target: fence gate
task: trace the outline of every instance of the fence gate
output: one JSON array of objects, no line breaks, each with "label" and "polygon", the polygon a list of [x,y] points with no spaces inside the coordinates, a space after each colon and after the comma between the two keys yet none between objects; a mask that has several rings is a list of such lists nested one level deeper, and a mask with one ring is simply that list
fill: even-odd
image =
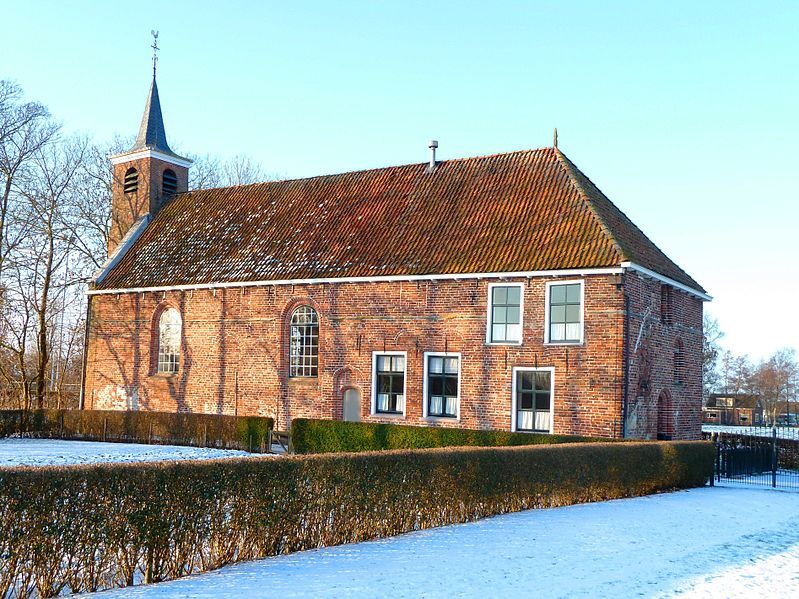
[{"label": "fence gate", "polygon": [[722,431],[705,432],[704,436],[715,442],[717,451],[715,467],[715,480],[719,482],[732,483],[778,488],[799,488],[799,429],[794,427],[725,427]]}]

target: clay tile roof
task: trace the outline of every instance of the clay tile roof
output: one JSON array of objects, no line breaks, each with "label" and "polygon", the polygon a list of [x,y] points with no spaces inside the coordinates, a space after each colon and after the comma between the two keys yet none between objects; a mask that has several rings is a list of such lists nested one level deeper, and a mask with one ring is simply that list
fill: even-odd
[{"label": "clay tile roof", "polygon": [[481,157],[442,161],[430,175],[424,163],[309,178],[181,193],[163,208],[96,288],[112,289],[274,280],[533,271],[584,268],[615,267],[629,260],[697,290],[705,291],[688,275],[671,261],[558,150],[548,148]]}]

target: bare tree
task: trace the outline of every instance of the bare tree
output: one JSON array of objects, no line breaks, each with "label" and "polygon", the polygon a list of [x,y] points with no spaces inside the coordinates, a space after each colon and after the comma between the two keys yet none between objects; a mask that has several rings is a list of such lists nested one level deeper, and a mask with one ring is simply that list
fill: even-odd
[{"label": "bare tree", "polygon": [[752,375],[752,386],[763,402],[769,422],[775,425],[778,421],[778,417],[784,409],[786,414],[790,412],[789,403],[795,394],[795,383],[799,367],[797,363],[794,349],[785,348],[776,352],[769,358],[761,362],[754,371]]},{"label": "bare tree", "polygon": [[[59,141],[42,146],[34,155],[31,167],[20,189],[22,201],[15,215],[20,230],[24,231],[12,260],[7,261],[6,270],[10,271],[8,303],[5,307],[7,329],[15,343],[9,349],[16,354],[16,362],[22,371],[18,373],[27,387],[30,382],[36,407],[44,408],[48,381],[51,377],[49,370],[53,325],[67,307],[71,282],[67,266],[68,258],[75,243],[74,227],[70,226],[62,208],[75,192],[74,185],[79,171],[82,167],[86,148],[86,140],[72,139],[65,141]],[[30,373],[23,355],[32,354],[34,359]],[[30,392],[26,391],[25,404]]]},{"label": "bare tree", "polygon": [[718,369],[718,365],[721,349],[719,345],[719,341],[724,335],[720,328],[718,321],[705,314],[703,325],[703,354],[702,358],[703,392],[703,401],[706,402],[710,394],[717,389],[720,381]]},{"label": "bare tree", "polygon": [[261,167],[255,163],[247,156],[237,156],[225,162],[208,155],[191,157],[194,162],[190,171],[189,189],[205,189],[237,185],[244,185],[274,179],[274,176],[267,176]]},{"label": "bare tree", "polygon": [[34,102],[22,102],[22,90],[14,84],[6,81],[0,81],[0,186],[0,262],[0,274],[7,256],[18,243],[19,238],[9,234],[10,217],[13,207],[15,184],[19,178],[25,176],[25,170],[31,165],[33,156],[49,143],[58,132],[59,126],[52,121],[46,107]]}]

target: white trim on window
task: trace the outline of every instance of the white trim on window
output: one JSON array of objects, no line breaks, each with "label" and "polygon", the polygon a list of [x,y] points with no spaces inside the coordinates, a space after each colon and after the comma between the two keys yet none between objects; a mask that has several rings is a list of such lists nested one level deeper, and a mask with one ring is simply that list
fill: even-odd
[{"label": "white trim on window", "polygon": [[[539,372],[544,371],[550,373],[550,406],[549,419],[550,423],[549,432],[551,435],[554,431],[554,411],[555,397],[554,393],[555,387],[555,367],[512,367],[512,381],[511,422],[511,432],[517,432],[517,399],[517,373],[525,371],[534,372]],[[525,431],[519,432],[540,432],[538,431]]]},{"label": "white trim on window", "polygon": [[[488,283],[486,318],[486,345],[523,345],[524,330],[523,328],[524,318],[524,283],[513,282]],[[516,341],[492,341],[492,333],[493,293],[493,289],[497,287],[518,287],[520,290],[520,308],[519,339]]]},{"label": "white trim on window", "polygon": [[[584,343],[585,288],[584,279],[575,279],[571,280],[560,280],[547,282],[545,288],[545,308],[544,331],[544,343],[548,345],[580,345]],[[551,294],[550,290],[552,286],[563,285],[568,285],[570,284],[580,284],[580,308],[579,337],[579,341],[550,341],[550,302]]]},{"label": "white trim on window", "polygon": [[[423,393],[422,397],[423,415],[423,419],[446,422],[460,422],[460,412],[462,359],[460,352],[424,352],[423,357]],[[458,359],[456,409],[456,413],[455,417],[437,416],[430,416],[428,413],[428,400],[427,396],[428,386],[428,367],[429,357],[454,357]]]},{"label": "white trim on window", "polygon": [[[408,364],[406,351],[372,351],[372,366],[371,370],[372,378],[370,385],[370,415],[383,418],[405,418],[407,406],[407,368]],[[403,384],[403,390],[402,413],[386,413],[377,411],[377,394],[376,390],[377,380],[377,356],[402,356],[404,359]]]}]

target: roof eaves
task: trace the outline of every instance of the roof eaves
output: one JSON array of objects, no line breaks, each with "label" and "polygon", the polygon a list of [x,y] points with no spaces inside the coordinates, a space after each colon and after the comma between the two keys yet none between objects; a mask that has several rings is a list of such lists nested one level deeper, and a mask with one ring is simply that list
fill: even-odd
[{"label": "roof eaves", "polygon": [[95,285],[99,285],[121,260],[146,228],[152,218],[147,214],[137,220],[125,235],[113,253],[109,256],[105,262],[94,274],[91,281]]}]

